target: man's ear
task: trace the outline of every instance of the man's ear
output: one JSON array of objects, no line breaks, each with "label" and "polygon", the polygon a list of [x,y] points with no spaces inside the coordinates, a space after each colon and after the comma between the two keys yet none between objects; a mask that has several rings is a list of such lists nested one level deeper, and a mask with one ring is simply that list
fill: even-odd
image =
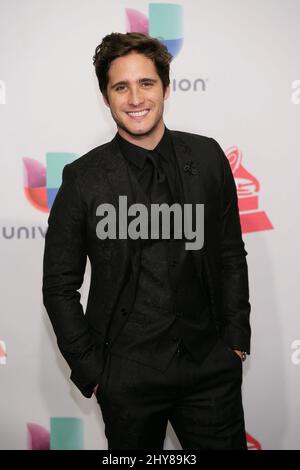
[{"label": "man's ear", "polygon": [[170,83],[165,89],[164,100],[165,100],[169,97],[170,93]]},{"label": "man's ear", "polygon": [[102,94],[102,97],[104,102],[107,107],[110,107],[108,100],[104,94]]}]

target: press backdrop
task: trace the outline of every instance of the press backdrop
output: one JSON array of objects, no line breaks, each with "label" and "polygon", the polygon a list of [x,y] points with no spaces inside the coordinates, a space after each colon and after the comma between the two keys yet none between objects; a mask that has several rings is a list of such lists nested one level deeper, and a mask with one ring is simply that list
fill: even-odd
[{"label": "press backdrop", "polygon": [[[139,1],[69,0],[0,0],[0,215],[1,285],[0,348],[0,449],[55,448],[105,449],[106,445],[101,415],[95,399],[85,399],[69,380],[69,369],[57,350],[55,338],[42,302],[42,257],[49,208],[59,186],[63,165],[112,138],[117,131],[108,109],[103,105],[92,63],[92,57],[103,36],[114,31],[146,31],[165,40],[175,55],[171,68],[172,90],[165,109],[165,122],[168,127],[213,137],[219,142],[229,158],[238,188],[241,219],[248,258],[252,312],[252,354],[244,365],[243,395],[249,447],[255,449],[300,449],[300,401],[299,243],[300,97],[300,4],[298,0],[182,0],[180,4]],[[168,427],[165,449],[181,449],[172,428]],[[81,295],[85,306],[89,285],[89,265]]]}]

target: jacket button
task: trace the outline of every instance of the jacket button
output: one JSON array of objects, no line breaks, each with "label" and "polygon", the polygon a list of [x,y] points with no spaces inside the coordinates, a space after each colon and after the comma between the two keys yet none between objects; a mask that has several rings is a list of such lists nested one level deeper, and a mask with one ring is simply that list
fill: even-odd
[{"label": "jacket button", "polygon": [[106,341],[105,343],[105,347],[107,347],[109,345],[109,341]]},{"label": "jacket button", "polygon": [[175,312],[175,315],[178,317],[182,317],[183,316],[182,312]]},{"label": "jacket button", "polygon": [[124,308],[121,308],[121,312],[124,316],[125,315],[128,313],[126,309],[127,308],[122,307]]}]

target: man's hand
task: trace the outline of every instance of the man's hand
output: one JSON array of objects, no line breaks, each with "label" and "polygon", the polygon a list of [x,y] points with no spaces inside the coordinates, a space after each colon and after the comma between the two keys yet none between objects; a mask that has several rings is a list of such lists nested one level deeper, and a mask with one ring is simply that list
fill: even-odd
[{"label": "man's hand", "polygon": [[93,389],[93,393],[96,395],[97,390],[99,386],[99,384],[97,384]]},{"label": "man's hand", "polygon": [[242,353],[242,351],[236,350],[233,351],[239,356],[241,360],[243,360]]}]

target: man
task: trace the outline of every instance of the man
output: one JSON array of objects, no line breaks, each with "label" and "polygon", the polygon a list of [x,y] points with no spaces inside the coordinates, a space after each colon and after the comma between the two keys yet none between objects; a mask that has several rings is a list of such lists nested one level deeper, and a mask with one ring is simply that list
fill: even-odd
[{"label": "man", "polygon": [[[249,302],[246,254],[241,235],[236,189],[230,166],[225,155],[215,140],[207,137],[167,129],[163,120],[164,102],[170,94],[169,66],[172,57],[159,41],[139,33],[112,33],[95,49],[94,64],[104,102],[109,108],[118,131],[113,140],[94,149],[64,168],[63,181],[51,210],[45,244],[43,288],[44,303],[56,334],[59,348],[71,369],[71,379],[86,397],[91,397],[94,392],[101,408],[109,449],[163,449],[166,427],[169,420],[184,449],[246,449],[243,408],[241,395],[242,373],[242,359],[250,350]],[[194,209],[204,203],[204,242],[199,249],[186,249],[186,231],[179,239],[175,233],[178,227],[172,218],[169,238],[164,237],[161,226],[157,237],[134,237],[124,236],[124,222],[126,215],[132,223],[134,204],[142,204],[149,209],[156,204],[190,206]],[[78,291],[83,281],[87,255],[91,264],[91,283],[85,316]],[[121,213],[120,196],[127,197],[128,214]],[[111,221],[117,226],[111,237],[104,233]],[[104,218],[110,206],[116,209],[116,217]],[[148,211],[149,227],[154,223]],[[121,226],[123,236],[118,236]]]}]

